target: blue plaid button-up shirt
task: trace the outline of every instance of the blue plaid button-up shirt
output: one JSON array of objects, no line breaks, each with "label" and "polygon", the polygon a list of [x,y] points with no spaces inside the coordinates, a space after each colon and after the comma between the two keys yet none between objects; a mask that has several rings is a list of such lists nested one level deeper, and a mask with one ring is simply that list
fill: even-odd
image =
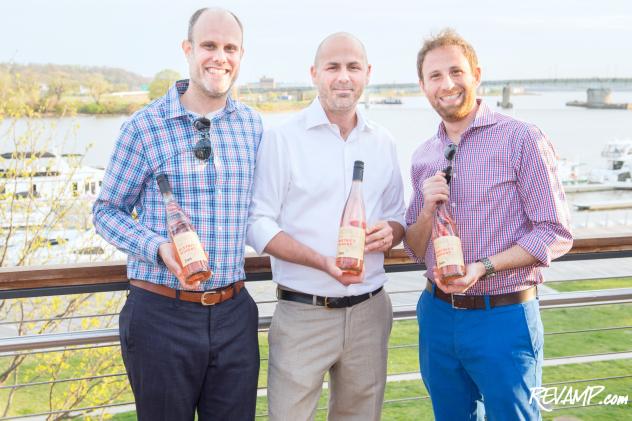
[{"label": "blue plaid button-up shirt", "polygon": [[[213,160],[205,163],[195,158],[192,148],[200,138],[191,123],[196,116],[185,110],[180,102],[180,96],[188,88],[188,80],[177,81],[167,94],[136,113],[123,125],[104,178],[101,192],[93,207],[93,217],[96,230],[102,237],[128,255],[127,274],[130,279],[139,279],[180,289],[179,283],[158,257],[158,246],[168,241],[165,207],[156,180],[156,174],[166,173],[177,201],[190,218],[208,254],[213,277],[201,285],[204,290],[221,287],[245,278],[244,263],[245,235],[255,162],[262,131],[261,117],[250,108],[229,98],[224,109],[211,119],[210,137],[214,156]],[[138,218],[131,217],[134,208]]]}]

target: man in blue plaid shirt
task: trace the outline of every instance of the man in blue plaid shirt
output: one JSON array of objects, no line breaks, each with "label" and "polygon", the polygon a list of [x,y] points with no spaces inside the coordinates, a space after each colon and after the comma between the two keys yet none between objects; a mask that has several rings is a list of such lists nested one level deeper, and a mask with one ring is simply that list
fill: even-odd
[{"label": "man in blue plaid shirt", "polygon": [[[223,9],[200,9],[190,18],[188,37],[182,44],[189,66],[190,80],[178,81],[165,95],[135,114],[123,125],[104,179],[102,190],[93,210],[95,229],[105,239],[128,254],[127,274],[130,280],[130,293],[120,315],[120,335],[123,358],[134,395],[139,420],[193,420],[197,410],[198,419],[254,420],[259,363],[257,331],[258,308],[243,285],[245,235],[255,160],[262,131],[260,116],[248,107],[231,99],[228,94],[237,76],[243,51],[243,27],[235,15]],[[167,174],[176,200],[189,216],[205,248],[213,276],[191,289],[180,280],[181,270],[167,232],[165,207],[156,180],[159,173]],[[194,121],[202,117],[210,119],[209,134],[194,128]]]}]

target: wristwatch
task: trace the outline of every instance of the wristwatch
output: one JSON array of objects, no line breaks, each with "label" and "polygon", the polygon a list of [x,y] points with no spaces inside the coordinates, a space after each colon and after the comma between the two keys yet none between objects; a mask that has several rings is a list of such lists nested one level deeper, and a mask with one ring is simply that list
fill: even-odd
[{"label": "wristwatch", "polygon": [[494,276],[496,273],[496,271],[492,263],[489,258],[485,257],[476,261],[479,262],[483,264],[485,268],[485,276],[488,277]]}]

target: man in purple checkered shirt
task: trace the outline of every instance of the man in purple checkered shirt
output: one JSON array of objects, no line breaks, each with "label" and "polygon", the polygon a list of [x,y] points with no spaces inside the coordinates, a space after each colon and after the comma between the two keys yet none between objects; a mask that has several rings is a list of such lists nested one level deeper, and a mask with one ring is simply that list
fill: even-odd
[{"label": "man in purple checkered shirt", "polygon": [[[105,176],[102,191],[93,208],[95,229],[105,239],[128,254],[129,295],[119,319],[122,355],[134,395],[139,420],[193,420],[196,412],[199,420],[254,420],[259,363],[257,306],[243,286],[245,234],[256,155],[262,132],[261,117],[250,108],[231,99],[228,94],[237,77],[243,50],[243,27],[235,15],[223,9],[200,9],[190,17],[188,38],[181,44],[189,65],[190,80],[178,81],[166,94],[135,114],[123,125]],[[189,216],[205,248],[213,274],[211,278],[191,287],[181,282],[181,270],[167,232],[165,206],[155,179],[160,172],[167,175],[175,198]],[[208,132],[193,122],[203,117],[210,121]]]},{"label": "man in purple checkered shirt", "polygon": [[[420,332],[420,366],[423,380],[430,394],[436,420],[495,419],[528,420],[541,418],[537,403],[531,396],[531,389],[541,385],[543,353],[543,333],[535,287],[543,281],[540,268],[567,252],[572,244],[568,210],[563,190],[557,174],[555,154],[551,142],[537,127],[494,112],[475,95],[482,76],[474,49],[453,30],[446,30],[427,40],[418,54],[417,67],[421,89],[442,119],[438,132],[415,151],[411,173],[414,192],[407,213],[406,249],[413,258],[427,263],[429,282],[419,301],[417,310]],[[460,235],[466,267],[465,276],[449,282],[442,280],[435,268],[435,256],[431,239],[432,222],[437,204],[442,201],[448,203]],[[452,166],[451,180],[448,184],[443,170]],[[449,147],[457,149],[453,157],[445,153]]]}]

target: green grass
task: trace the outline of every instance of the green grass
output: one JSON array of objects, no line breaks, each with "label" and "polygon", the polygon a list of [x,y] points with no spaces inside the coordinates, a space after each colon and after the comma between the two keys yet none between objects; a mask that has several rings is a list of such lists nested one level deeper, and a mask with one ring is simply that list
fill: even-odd
[{"label": "green grass", "polygon": [[543,374],[543,383],[568,382],[574,380],[591,380],[586,382],[572,384],[573,388],[581,393],[588,386],[605,386],[604,391],[594,399],[593,404],[597,403],[608,394],[628,395],[630,399],[627,405],[615,406],[598,406],[573,409],[566,409],[562,406],[553,412],[543,412],[543,419],[552,421],[554,417],[573,416],[581,420],[618,420],[631,419],[632,409],[632,378],[609,380],[597,380],[601,378],[626,375],[632,375],[632,360],[618,360],[580,364],[575,364],[553,367],[545,367]]},{"label": "green grass", "polygon": [[[614,326],[632,326],[632,304],[627,304],[541,310],[546,333],[564,332],[583,329],[593,329]],[[545,338],[545,358],[612,352],[632,351],[632,329],[553,335],[547,334]],[[418,371],[418,326],[415,320],[395,322],[390,340],[390,347],[399,347],[389,351],[388,372],[394,374]],[[632,374],[632,360],[613,361],[545,367],[544,372],[544,383],[589,379]],[[583,420],[620,420],[629,418],[632,413],[632,401],[626,407],[601,406],[577,409],[564,409],[550,413],[543,413],[544,419],[549,420],[559,416],[574,416]],[[383,420],[431,419],[433,415],[429,399],[416,399],[399,402],[386,403],[383,410]],[[12,414],[23,415],[47,410],[44,395],[48,389],[43,386],[21,389],[15,396]],[[387,384],[385,397],[386,401],[405,398],[416,398],[427,395],[421,381],[403,381]],[[604,394],[632,394],[632,377],[620,380],[594,381],[574,385],[581,391],[587,385],[603,385],[607,388]],[[266,383],[268,350],[266,333],[260,333],[259,340],[262,359],[259,386],[264,388]],[[265,397],[257,400],[257,413],[265,414],[267,410]],[[136,420],[134,412],[115,415],[114,420]],[[328,392],[324,390],[318,407],[326,409]],[[69,374],[81,358],[78,352],[70,361]],[[319,410],[316,420],[326,420],[326,410]],[[0,409],[6,399],[7,390],[0,392]],[[32,370],[37,362],[34,358],[24,366]],[[132,400],[131,394],[127,393],[118,402]],[[8,363],[7,358],[0,358],[0,369]],[[29,381],[23,373],[18,382]],[[118,347],[112,350],[118,354]],[[60,390],[68,386],[60,385]]]},{"label": "green grass", "polygon": [[583,291],[604,289],[623,288],[628,288],[632,287],[632,277],[620,277],[616,278],[593,279],[566,281],[559,281],[547,282],[546,285],[560,292],[568,292]]}]

